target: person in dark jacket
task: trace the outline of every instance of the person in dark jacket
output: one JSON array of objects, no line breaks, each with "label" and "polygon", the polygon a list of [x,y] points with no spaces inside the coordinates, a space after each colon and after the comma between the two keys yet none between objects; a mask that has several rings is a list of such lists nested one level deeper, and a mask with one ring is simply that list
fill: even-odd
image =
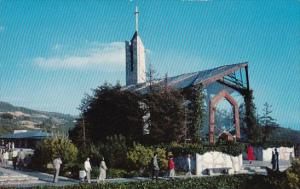
[{"label": "person in dark jacket", "polygon": [[275,155],[276,167],[276,171],[279,171],[279,154],[277,150],[277,148],[275,148]]},{"label": "person in dark jacket", "polygon": [[276,169],[276,160],[274,151],[272,151],[272,160],[271,158],[272,170],[275,171]]}]

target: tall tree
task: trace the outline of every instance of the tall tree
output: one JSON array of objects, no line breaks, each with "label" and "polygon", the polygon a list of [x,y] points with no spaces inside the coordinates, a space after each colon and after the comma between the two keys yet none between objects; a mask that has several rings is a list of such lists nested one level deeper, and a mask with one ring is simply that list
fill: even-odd
[{"label": "tall tree", "polygon": [[163,88],[163,90],[157,91],[156,90],[144,95],[138,93],[122,90],[120,86],[114,86],[106,84],[95,89],[93,97],[88,95],[84,98],[80,107],[81,112],[81,116],[78,120],[77,125],[70,133],[70,137],[76,144],[84,146],[85,143],[92,143],[105,142],[106,136],[120,135],[124,136],[128,142],[137,141],[143,143],[147,142],[152,143],[168,143],[174,141],[182,141],[186,133],[186,127],[184,123],[185,117],[183,103],[183,97],[179,91]]},{"label": "tall tree", "polygon": [[261,125],[266,127],[269,126],[278,126],[278,124],[277,124],[275,119],[271,116],[272,110],[272,106],[266,102],[263,106],[264,106],[263,109],[263,114],[260,118],[259,120]]},{"label": "tall tree", "polygon": [[253,91],[252,90],[246,93],[245,94],[245,104],[246,108],[245,115],[244,120],[245,118],[245,122],[247,125],[247,134],[249,142],[256,144],[261,142],[262,140],[262,136],[263,136],[261,127],[256,116],[256,107],[254,103]]},{"label": "tall tree", "polygon": [[161,90],[163,91],[149,93],[146,97],[146,104],[148,104],[150,113],[150,133],[148,137],[151,143],[169,143],[173,141],[177,141],[178,142],[183,140],[186,133],[185,117],[183,103],[183,97],[179,91],[169,89],[167,90]]},{"label": "tall tree", "polygon": [[271,134],[278,126],[275,119],[271,116],[272,110],[272,106],[266,102],[263,106],[263,114],[259,119],[260,124],[264,127],[262,128],[263,134],[263,142],[270,140]]},{"label": "tall tree", "polygon": [[203,128],[204,124],[205,111],[204,96],[202,88],[202,86],[193,86],[183,91],[184,96],[185,94],[186,102],[185,104],[187,117],[186,119],[187,129],[187,136],[185,136],[193,141],[191,142],[200,142],[201,138],[201,129]]},{"label": "tall tree", "polygon": [[86,142],[96,143],[101,141],[105,141],[106,137],[116,135],[121,135],[125,136],[129,140],[138,140],[142,136],[143,128],[143,119],[144,111],[140,107],[139,100],[140,102],[141,97],[139,94],[128,91],[121,90],[121,86],[119,85],[113,86],[108,84],[104,84],[96,89],[95,88],[93,96],[88,96],[88,95],[84,98],[80,107],[81,113],[81,117],[78,121],[78,123],[74,130],[70,132],[70,137],[78,144],[83,144],[84,136],[83,138],[84,133],[86,137]]}]

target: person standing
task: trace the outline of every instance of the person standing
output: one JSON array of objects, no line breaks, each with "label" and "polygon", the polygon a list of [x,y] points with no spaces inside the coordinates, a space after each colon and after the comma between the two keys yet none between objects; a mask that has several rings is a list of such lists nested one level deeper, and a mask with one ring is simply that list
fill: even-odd
[{"label": "person standing", "polygon": [[159,168],[157,156],[157,153],[154,153],[154,155],[152,159],[152,180],[153,180],[155,176],[156,181],[158,180],[159,170],[160,170]]},{"label": "person standing", "polygon": [[15,171],[16,169],[18,157],[18,152],[15,150],[12,151],[12,155],[13,167]]},{"label": "person standing", "polygon": [[10,151],[11,149],[11,142],[8,142],[8,149],[6,150]]},{"label": "person standing", "polygon": [[90,162],[90,158],[86,158],[88,159],[84,162],[84,166],[86,173],[86,175],[88,183],[91,183],[91,172],[92,170]]},{"label": "person standing", "polygon": [[60,167],[62,163],[61,157],[60,159],[59,157],[53,160],[53,167],[55,168],[55,172],[53,182],[56,183],[58,182],[59,173],[60,171]]},{"label": "person standing", "polygon": [[5,166],[9,165],[8,164],[9,156],[9,154],[7,150],[6,149],[3,155],[4,165]]},{"label": "person standing", "polygon": [[189,154],[188,153],[186,161],[187,165],[187,169],[188,173],[187,171],[186,176],[192,177],[190,176],[192,176],[191,169],[191,155]]},{"label": "person standing", "polygon": [[24,168],[24,164],[25,154],[22,148],[18,153],[18,166],[20,170]]},{"label": "person standing", "polygon": [[271,157],[272,170],[275,171],[276,169],[276,159],[274,151],[272,151],[272,159]]},{"label": "person standing", "polygon": [[170,155],[168,164],[169,172],[169,178],[173,180],[174,180],[175,174],[175,164],[173,160],[173,156],[171,156]]},{"label": "person standing", "polygon": [[104,181],[106,179],[106,175],[107,167],[103,157],[102,156],[102,160],[100,164],[99,169],[100,172],[99,177],[97,182],[99,183],[100,181]]},{"label": "person standing", "polygon": [[250,145],[247,147],[247,157],[250,164],[252,164],[252,161],[255,160],[254,151],[253,147]]},{"label": "person standing", "polygon": [[279,171],[279,154],[277,150],[277,148],[275,148],[275,157],[276,167],[276,171]]},{"label": "person standing", "polygon": [[1,148],[0,150],[0,163],[3,164],[4,164],[3,150]]},{"label": "person standing", "polygon": [[11,147],[13,151],[15,149],[15,145],[13,141],[11,144]]}]

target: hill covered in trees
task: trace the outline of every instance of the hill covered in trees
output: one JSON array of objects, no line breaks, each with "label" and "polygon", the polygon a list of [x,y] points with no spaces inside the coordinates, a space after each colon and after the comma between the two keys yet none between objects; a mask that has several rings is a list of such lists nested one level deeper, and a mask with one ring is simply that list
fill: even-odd
[{"label": "hill covered in trees", "polygon": [[0,101],[0,135],[6,133],[11,132],[16,129],[25,129],[30,130],[41,129],[47,131],[51,131],[63,133],[67,133],[69,129],[73,128],[74,124],[75,117],[71,115],[63,114],[54,112],[50,112],[34,110],[28,108],[15,106],[9,103]]}]

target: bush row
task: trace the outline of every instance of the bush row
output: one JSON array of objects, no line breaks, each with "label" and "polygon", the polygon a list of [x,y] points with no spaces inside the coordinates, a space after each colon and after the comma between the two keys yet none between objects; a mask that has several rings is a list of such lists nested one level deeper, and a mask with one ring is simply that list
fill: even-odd
[{"label": "bush row", "polygon": [[176,145],[172,145],[169,147],[167,149],[172,152],[175,156],[183,156],[187,154],[193,154],[197,153],[199,154],[203,154],[210,151],[218,151],[229,155],[236,156],[240,155],[245,149],[245,144],[241,143],[235,143],[231,144],[227,144],[209,145],[189,144]]},{"label": "bush row", "polygon": [[[96,188],[103,189],[131,189],[135,188],[152,189],[192,189],[190,188],[197,189],[245,189],[261,188],[264,189],[291,189],[291,187],[287,184],[285,175],[280,174],[275,176],[252,175],[242,175],[226,176],[226,175],[211,177],[206,177],[191,179],[180,179],[172,181],[154,181],[138,182],[116,183],[92,184],[82,184],[69,186],[65,186],[62,188],[69,189],[92,189]],[[52,189],[61,188],[63,187],[47,186],[38,186],[33,189]]]},{"label": "bush row", "polygon": [[259,143],[253,146],[260,147],[262,147],[264,149],[270,148],[283,147],[292,147],[296,144],[293,143],[293,141],[267,141],[263,143]]}]

